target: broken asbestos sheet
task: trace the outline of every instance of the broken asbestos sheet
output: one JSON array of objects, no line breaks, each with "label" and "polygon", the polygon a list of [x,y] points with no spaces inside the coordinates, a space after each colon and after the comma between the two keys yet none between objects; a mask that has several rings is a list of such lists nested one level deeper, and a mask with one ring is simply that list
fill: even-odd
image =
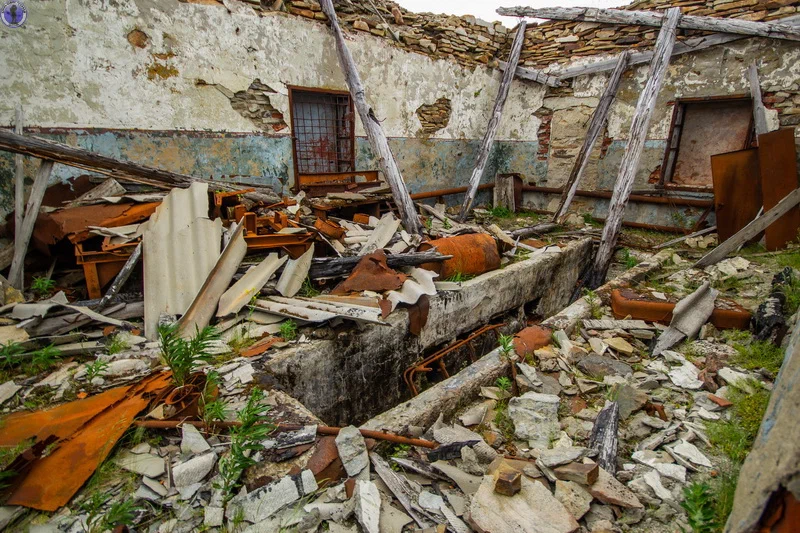
[{"label": "broken asbestos sheet", "polygon": [[309,272],[314,251],[313,243],[306,252],[296,260],[292,259],[288,261],[280,277],[276,288],[281,295],[287,297],[293,297],[298,293]]},{"label": "broken asbestos sheet", "polygon": [[399,303],[405,303],[411,305],[415,304],[419,300],[422,295],[435,295],[437,291],[432,278],[439,276],[434,272],[420,268],[412,268],[409,273],[411,279],[407,279],[399,291],[390,291],[386,297],[391,303],[391,308],[393,312]]},{"label": "broken asbestos sheet", "polygon": [[669,328],[661,334],[653,351],[654,357],[659,355],[685,338],[692,338],[697,335],[701,328],[708,320],[714,310],[714,304],[718,294],[717,290],[710,287],[710,282],[706,281],[693,293],[682,299],[675,306]]},{"label": "broken asbestos sheet", "polygon": [[381,312],[379,308],[340,304],[305,298],[286,298],[274,296],[267,299],[256,300],[256,308],[278,315],[308,322],[322,322],[339,318],[348,319],[356,322],[389,325],[380,319]]},{"label": "broken asbestos sheet", "polygon": [[187,311],[220,257],[222,226],[221,219],[208,220],[208,183],[194,183],[187,189],[174,189],[167,195],[146,224],[143,236],[145,335],[152,340],[157,336],[157,324],[161,314],[182,315]]},{"label": "broken asbestos sheet", "polygon": [[252,297],[259,292],[274,274],[287,260],[288,256],[279,257],[277,253],[271,253],[259,264],[250,268],[237,282],[224,293],[220,299],[217,317],[222,317],[237,313],[243,308]]}]

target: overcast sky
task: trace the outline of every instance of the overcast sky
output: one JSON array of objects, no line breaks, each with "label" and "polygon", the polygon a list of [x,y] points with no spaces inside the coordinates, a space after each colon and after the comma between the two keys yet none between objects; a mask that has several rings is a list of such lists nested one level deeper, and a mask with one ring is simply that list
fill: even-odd
[{"label": "overcast sky", "polygon": [[566,7],[611,7],[629,4],[630,0],[617,1],[612,0],[497,0],[395,0],[403,7],[414,12],[429,12],[461,15],[470,14],[490,22],[500,20],[509,28],[514,27],[517,23],[517,19],[513,17],[501,17],[494,12],[499,6],[508,7],[522,5],[526,5],[534,7],[549,7],[553,6]]}]

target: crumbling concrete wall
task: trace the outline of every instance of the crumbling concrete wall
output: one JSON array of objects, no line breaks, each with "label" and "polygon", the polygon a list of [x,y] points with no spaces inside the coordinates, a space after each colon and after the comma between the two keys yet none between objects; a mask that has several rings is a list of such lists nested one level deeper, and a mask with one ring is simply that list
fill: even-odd
[{"label": "crumbling concrete wall", "polygon": [[[22,28],[4,31],[0,40],[0,70],[9,74],[0,78],[0,91],[9,97],[0,100],[0,125],[12,126],[15,103],[24,106],[26,122],[42,135],[134,161],[206,177],[234,176],[268,184],[293,184],[288,86],[346,89],[328,27],[319,20],[277,12],[259,12],[249,4],[235,0],[225,1],[225,5],[146,0],[54,0],[29,6],[29,18]],[[492,107],[502,73],[471,59],[470,65],[453,60],[452,43],[429,55],[408,51],[367,31],[348,33],[348,43],[367,89],[367,96],[397,153],[401,171],[412,190],[432,190],[466,183]],[[539,121],[530,114],[540,104],[544,91],[540,85],[517,82],[512,89],[486,180],[492,180],[496,170],[508,172],[537,152],[536,133]],[[449,102],[450,115],[435,132],[421,122],[418,109],[444,99]],[[377,168],[360,124],[356,119],[358,169]],[[5,154],[0,157],[0,183],[10,183],[12,158]],[[9,206],[7,188],[0,191],[0,210]],[[56,166],[57,180],[75,173]],[[477,39],[452,30],[453,38]]]},{"label": "crumbling concrete wall", "polygon": [[559,254],[546,254],[493,271],[468,281],[459,291],[442,291],[431,297],[428,320],[419,337],[410,334],[408,312],[404,309],[397,309],[388,319],[391,326],[367,326],[361,331],[353,330],[341,333],[333,339],[317,340],[292,346],[279,352],[264,364],[264,371],[323,420],[330,424],[358,424],[398,403],[407,393],[402,372],[429,351],[506,313],[514,313],[527,303],[537,301],[537,314],[548,316],[556,313],[568,303],[578,277],[591,258],[592,243],[586,239],[568,244]]},{"label": "crumbling concrete wall", "polygon": [[[752,61],[757,62],[769,125],[775,128],[800,125],[800,48],[788,41],[764,39],[745,39],[695,53],[673,57],[663,86],[659,94],[634,186],[635,191],[654,191],[659,189],[660,172],[669,134],[675,100],[681,98],[700,98],[750,94],[745,72]],[[566,182],[584,138],[592,114],[606,85],[609,73],[576,77],[571,87],[549,90],[544,99],[540,113],[549,113],[549,140],[540,139],[539,146],[549,144],[546,175],[541,180],[528,175],[528,184],[549,187],[561,187]],[[632,118],[639,95],[646,81],[648,65],[644,64],[628,70],[623,76],[615,102],[610,111],[607,125],[593,150],[588,168],[579,187],[586,190],[612,190],[626,144]],[[692,226],[703,210],[698,208],[674,208],[632,203],[626,211],[626,220],[666,226]],[[607,212],[607,201],[576,197],[572,208],[604,219]],[[524,203],[531,208],[553,210],[558,206],[559,195],[526,192]],[[710,194],[672,191],[672,195],[711,198]],[[573,64],[589,63],[602,57],[576,59]]]}]

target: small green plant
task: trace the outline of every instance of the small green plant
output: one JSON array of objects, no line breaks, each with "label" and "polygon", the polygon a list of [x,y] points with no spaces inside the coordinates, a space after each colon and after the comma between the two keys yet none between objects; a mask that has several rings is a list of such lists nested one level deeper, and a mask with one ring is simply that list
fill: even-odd
[{"label": "small green plant", "polygon": [[500,335],[498,338],[498,344],[501,352],[501,356],[508,360],[515,350],[513,342],[514,337],[511,335]]},{"label": "small green plant", "polygon": [[603,315],[602,306],[602,302],[600,298],[594,290],[584,289],[584,298],[590,308],[590,313],[593,319],[601,319]]},{"label": "small green plant", "polygon": [[113,355],[124,351],[130,348],[130,346],[122,336],[118,334],[111,337],[106,345],[106,350],[109,355]]},{"label": "small green plant", "polygon": [[424,219],[424,225],[426,229],[431,230],[433,226],[433,219],[432,217],[428,217]]},{"label": "small green plant", "polygon": [[780,287],[786,298],[785,306],[787,314],[790,315],[794,314],[800,307],[800,279],[795,279],[794,275],[789,282]]},{"label": "small green plant", "polygon": [[208,363],[212,357],[208,351],[212,343],[219,338],[219,334],[214,328],[209,326],[197,331],[195,336],[189,340],[183,338],[180,333],[177,324],[166,324],[159,326],[158,330],[161,343],[161,357],[162,363],[169,367],[172,372],[175,385],[179,387],[183,386],[188,376],[193,372],[203,363]]},{"label": "small green plant", "polygon": [[209,427],[213,425],[215,421],[225,421],[227,414],[227,403],[222,400],[217,398],[217,393],[221,380],[218,372],[213,370],[208,372],[205,383],[198,402],[199,403],[200,415],[204,423]]},{"label": "small green plant", "polygon": [[87,380],[90,382],[95,378],[100,376],[106,372],[109,366],[109,362],[99,359],[85,365],[86,375]]},{"label": "small green plant", "polygon": [[24,347],[18,343],[12,341],[6,344],[0,346],[0,369],[6,370],[19,364],[20,360],[18,356],[25,351]]},{"label": "small green plant", "polygon": [[489,214],[494,218],[511,218],[515,215],[512,211],[505,207],[497,206],[489,209]]},{"label": "small green plant", "polygon": [[443,227],[445,230],[449,230],[452,229],[452,225],[450,219],[445,217],[445,219],[443,222]]},{"label": "small green plant", "polygon": [[238,412],[237,417],[240,425],[230,428],[231,446],[229,453],[221,458],[219,462],[219,473],[220,481],[213,486],[223,492],[226,504],[233,496],[233,491],[238,487],[240,478],[244,470],[257,463],[251,456],[256,452],[265,448],[261,442],[275,429],[267,414],[271,407],[266,404],[262,389],[254,388],[251,393],[244,407]]},{"label": "small green plant", "polygon": [[288,342],[296,339],[298,326],[294,320],[290,319],[285,321],[280,325],[279,330],[280,335],[284,340]]},{"label": "small green plant", "polygon": [[51,294],[55,287],[55,281],[47,277],[34,277],[34,278],[31,284],[31,289],[39,298],[43,298]]},{"label": "small green plant", "polygon": [[494,422],[507,442],[513,442],[515,435],[515,429],[513,421],[508,413],[508,404],[506,400],[502,400],[498,402],[495,414]]},{"label": "small green plant", "polygon": [[732,329],[721,330],[720,334],[721,338],[728,344],[732,346],[738,344],[742,344],[749,343],[752,338],[752,334],[748,331],[744,330]]},{"label": "small green plant", "polygon": [[248,325],[242,325],[240,326],[236,326],[233,334],[227,343],[231,351],[225,356],[216,358],[218,362],[240,356],[241,351],[251,346],[257,342],[257,339],[251,336]]},{"label": "small green plant", "polygon": [[299,296],[309,298],[313,298],[319,295],[320,291],[315,288],[309,276],[307,276],[303,283],[299,292]]},{"label": "small green plant", "polygon": [[733,344],[737,354],[730,359],[735,364],[749,370],[765,369],[773,374],[777,374],[783,362],[783,352],[781,348],[768,341],[757,341],[753,340],[748,344]]},{"label": "small green plant", "polygon": [[393,445],[390,453],[390,457],[404,458],[408,456],[411,449],[411,446],[407,444],[398,444]]},{"label": "small green plant", "polygon": [[444,281],[451,282],[462,283],[471,279],[475,277],[473,275],[465,274],[459,271],[456,271],[451,275],[443,280]]},{"label": "small green plant", "polygon": [[135,504],[134,500],[127,499],[113,503],[108,509],[103,512],[103,506],[107,499],[98,491],[85,501],[81,505],[82,510],[88,514],[87,523],[89,533],[99,533],[105,531],[111,530],[120,525],[131,526],[135,517],[135,512],[142,508]]},{"label": "small green plant", "polygon": [[510,391],[512,383],[510,379],[506,376],[502,376],[496,379],[495,385],[501,390],[506,392]]},{"label": "small green plant", "polygon": [[712,491],[708,484],[695,482],[683,489],[684,499],[680,504],[686,512],[689,525],[692,529],[692,533],[712,533],[716,532],[718,528],[712,496]]},{"label": "small green plant", "polygon": [[28,373],[33,374],[41,373],[49,369],[56,364],[61,357],[61,352],[52,343],[51,345],[41,348],[32,353],[30,360],[27,364],[27,369]]},{"label": "small green plant", "polygon": [[622,262],[625,266],[628,269],[632,268],[639,264],[639,260],[632,256],[630,250],[624,247],[621,251],[621,256]]}]

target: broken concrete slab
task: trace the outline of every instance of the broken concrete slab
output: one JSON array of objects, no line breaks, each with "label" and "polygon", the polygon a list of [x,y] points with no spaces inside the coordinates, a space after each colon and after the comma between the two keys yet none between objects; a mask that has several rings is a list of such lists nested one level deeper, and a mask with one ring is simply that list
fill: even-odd
[{"label": "broken concrete slab", "polygon": [[177,488],[187,487],[203,480],[214,467],[218,456],[213,452],[194,457],[188,460],[172,466],[172,476],[174,484]]},{"label": "broken concrete slab", "polygon": [[551,440],[557,437],[560,430],[558,418],[558,408],[560,401],[559,397],[555,395],[529,392],[521,396],[509,399],[508,414],[514,423],[515,434],[518,438],[527,440],[532,448],[547,449]]},{"label": "broken concrete slab", "polygon": [[574,462],[585,456],[590,451],[583,447],[570,446],[568,447],[559,447],[539,452],[537,459],[537,465],[542,465],[548,468],[552,468]]},{"label": "broken concrete slab", "polygon": [[684,458],[693,464],[710,468],[712,467],[711,461],[693,444],[682,439],[676,444],[669,448],[677,455]]},{"label": "broken concrete slab", "polygon": [[541,483],[522,477],[522,490],[513,497],[502,496],[494,492],[494,478],[488,474],[471,500],[469,521],[475,530],[497,533],[573,533],[580,526],[567,509]]},{"label": "broken concrete slab", "polygon": [[253,523],[261,522],[272,516],[285,507],[298,500],[303,496],[311,493],[318,488],[313,473],[309,470],[303,470],[300,474],[284,477],[248,493],[235,496],[229,503],[225,511],[225,517],[232,521],[238,514],[243,520]]},{"label": "broken concrete slab", "polygon": [[381,498],[376,485],[372,482],[367,480],[356,480],[354,496],[355,502],[355,516],[365,533],[380,533],[380,518]]},{"label": "broken concrete slab", "polygon": [[554,497],[564,505],[564,506],[576,520],[580,520],[590,509],[591,502],[593,501],[593,496],[583,487],[579,484],[571,481],[556,480],[555,487]]},{"label": "broken concrete slab", "polygon": [[191,424],[183,424],[182,429],[181,452],[185,454],[200,454],[211,449],[210,446],[196,427]]},{"label": "broken concrete slab", "polygon": [[645,482],[654,492],[657,497],[662,500],[672,500],[674,499],[670,491],[663,486],[659,473],[655,470],[651,470],[644,474],[643,478]]},{"label": "broken concrete slab", "polygon": [[593,497],[602,502],[611,505],[617,505],[622,507],[638,509],[643,507],[637,496],[621,483],[612,475],[603,469],[598,468],[598,480],[587,489]]},{"label": "broken concrete slab", "polygon": [[698,379],[699,369],[690,362],[686,360],[681,366],[671,369],[668,373],[668,375],[673,384],[684,389],[697,390],[703,386],[703,381]]},{"label": "broken concrete slab", "polygon": [[578,361],[576,365],[579,370],[588,376],[601,379],[608,375],[626,376],[632,374],[633,370],[630,365],[613,358],[599,355],[591,355],[591,354]]},{"label": "broken concrete slab", "polygon": [[164,459],[160,457],[150,454],[134,454],[126,451],[122,453],[115,459],[115,463],[122,468],[126,470],[152,478],[156,478],[165,473],[166,469]]},{"label": "broken concrete slab", "polygon": [[15,384],[14,380],[10,380],[0,385],[0,405],[13,397],[22,387]]},{"label": "broken concrete slab", "polygon": [[554,468],[553,472],[556,477],[561,480],[577,482],[583,485],[591,485],[597,481],[599,474],[599,466],[595,463],[591,462],[587,463],[579,463],[575,462]]},{"label": "broken concrete slab", "polygon": [[363,469],[369,465],[369,457],[365,441],[359,430],[354,426],[348,426],[340,430],[335,440],[338,452],[348,476],[353,477],[357,476]]}]

